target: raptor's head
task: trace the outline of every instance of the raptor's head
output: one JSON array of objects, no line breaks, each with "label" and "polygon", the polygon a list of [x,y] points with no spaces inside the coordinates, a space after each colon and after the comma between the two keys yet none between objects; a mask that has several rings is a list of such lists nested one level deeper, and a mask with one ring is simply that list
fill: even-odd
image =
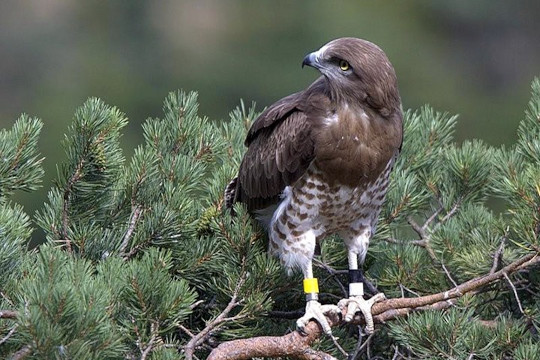
[{"label": "raptor's head", "polygon": [[306,65],[318,69],[327,80],[330,87],[333,99],[337,102],[348,102],[355,101],[367,104],[386,117],[399,110],[401,103],[394,69],[384,52],[376,45],[368,41],[356,38],[340,38],[331,41],[316,51],[309,54],[303,59],[302,66]]}]

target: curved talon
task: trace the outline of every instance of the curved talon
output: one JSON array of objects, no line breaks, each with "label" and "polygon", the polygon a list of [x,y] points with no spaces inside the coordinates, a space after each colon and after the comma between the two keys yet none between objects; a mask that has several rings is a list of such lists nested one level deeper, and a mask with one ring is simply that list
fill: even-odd
[{"label": "curved talon", "polygon": [[298,328],[300,332],[304,333],[304,329],[308,322],[312,319],[318,322],[321,326],[325,334],[331,335],[331,328],[325,314],[330,313],[340,313],[339,307],[332,305],[321,305],[317,300],[311,300],[306,303],[306,312],[302,317],[298,319],[296,323]]},{"label": "curved talon", "polygon": [[374,332],[374,324],[371,309],[374,303],[382,301],[386,299],[385,295],[383,293],[379,293],[374,296],[367,300],[366,300],[361,296],[353,296],[347,299],[343,299],[339,301],[338,306],[340,309],[347,308],[347,311],[345,317],[345,322],[350,322],[353,318],[356,312],[359,310],[361,311],[364,317],[366,325],[366,333],[370,334]]}]

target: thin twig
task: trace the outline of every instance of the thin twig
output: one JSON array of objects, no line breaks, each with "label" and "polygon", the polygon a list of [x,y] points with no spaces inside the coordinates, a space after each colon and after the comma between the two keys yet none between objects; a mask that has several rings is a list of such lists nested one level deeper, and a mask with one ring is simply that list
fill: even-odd
[{"label": "thin twig", "polygon": [[521,314],[525,315],[524,309],[523,308],[519,297],[516,289],[513,283],[506,272],[503,273],[504,277],[511,288],[513,290],[514,296],[518,305]]},{"label": "thin twig", "polygon": [[458,286],[456,282],[452,277],[450,273],[441,259],[440,261],[438,258],[430,244],[428,240],[427,238],[425,248],[433,262],[438,263],[439,263],[445,274],[450,281],[454,287]]},{"label": "thin twig", "polygon": [[434,211],[434,212],[425,222],[422,226],[422,228],[425,232],[429,226],[435,219],[440,213],[443,209],[443,208],[442,204],[438,209]]},{"label": "thin twig", "polygon": [[190,309],[192,310],[196,308],[196,307],[205,302],[204,300],[199,300],[194,303],[190,305]]},{"label": "thin twig", "polygon": [[506,239],[507,241],[507,234],[509,230],[509,228],[507,228],[504,235],[502,236],[500,244],[497,250],[493,256],[493,264],[489,274],[491,274],[495,272],[499,266],[500,261],[501,262],[504,250]]},{"label": "thin twig", "polygon": [[345,271],[341,271],[337,270],[330,266],[330,265],[326,264],[318,259],[314,259],[314,263],[318,266],[322,267],[324,269],[329,273],[330,277],[332,277],[340,289],[343,295],[343,296],[347,296],[347,291],[345,287],[337,277],[337,275],[342,274],[347,272]]},{"label": "thin twig", "polygon": [[339,339],[332,335],[330,337],[333,342],[334,346],[341,352],[341,354],[347,357],[348,355],[348,354],[343,347],[339,344],[338,340]]},{"label": "thin twig", "polygon": [[358,330],[359,334],[358,333],[359,339],[357,345],[354,352],[350,355],[349,359],[354,360],[358,357],[363,349],[367,346],[374,333],[370,334],[366,340],[367,341],[362,342],[362,340],[364,336],[361,326],[358,326]]},{"label": "thin twig", "polygon": [[438,226],[445,223],[448,220],[455,214],[461,205],[462,201],[462,198],[459,198],[454,204],[450,211],[441,219],[437,225]]},{"label": "thin twig", "polygon": [[422,247],[426,247],[426,241],[424,240],[401,240],[393,238],[386,238],[381,240],[393,244],[402,244],[413,245]]},{"label": "thin twig", "polygon": [[5,300],[12,306],[15,306],[13,302],[4,292],[0,291],[0,296]]},{"label": "thin twig", "polygon": [[420,297],[421,295],[414,291],[408,288],[407,287],[400,283],[399,285],[402,293],[402,297],[406,297],[404,295],[404,291],[402,290],[405,290],[410,293],[416,296],[416,297]]},{"label": "thin twig", "polygon": [[243,315],[239,315],[231,317],[227,317],[230,312],[241,302],[237,300],[239,292],[245,281],[244,273],[242,274],[235,288],[231,299],[226,307],[215,319],[208,323],[206,327],[200,332],[196,335],[194,335],[191,339],[186,345],[184,349],[186,359],[190,360],[193,359],[195,348],[205,341],[207,337],[211,332],[213,330],[218,327],[225,322],[232,321],[240,319],[244,317]]},{"label": "thin twig", "polygon": [[371,360],[372,359],[371,354],[371,347],[370,347],[372,336],[373,338],[374,333],[367,338],[365,344],[366,342],[366,354],[367,358]]},{"label": "thin twig", "polygon": [[[433,249],[430,244],[430,238],[423,226],[418,225],[414,219],[410,216],[406,219],[414,231],[420,236],[420,240],[418,240],[418,244],[426,249],[431,259],[435,262],[440,264],[443,270],[450,281],[455,287],[457,284],[452,277],[450,273],[442,261],[438,259]],[[459,205],[457,203],[452,210],[447,215],[456,211]]]},{"label": "thin twig", "polygon": [[195,336],[191,331],[182,325],[177,326],[189,336],[192,338]]},{"label": "thin twig", "polygon": [[153,346],[156,338],[154,333],[150,339],[146,347],[142,352],[141,356],[141,360],[145,360],[150,353],[153,349]]},{"label": "thin twig", "polygon": [[119,250],[122,257],[126,257],[125,251],[134,232],[138,221],[142,211],[142,207],[141,205],[137,205],[133,207],[132,208],[132,213],[130,219],[129,225],[124,236]]},{"label": "thin twig", "polygon": [[398,356],[401,356],[401,352],[400,354],[399,349],[397,345],[391,345],[395,348],[393,358],[392,356],[392,360],[396,360],[399,359]]},{"label": "thin twig", "polygon": [[422,240],[424,240],[427,238],[427,234],[425,230],[410,216],[406,218],[409,224],[415,232],[419,235]]},{"label": "thin twig", "polygon": [[457,283],[452,277],[450,273],[443,262],[441,261],[440,260],[440,264],[443,270],[448,278],[455,287],[459,286],[457,284]]},{"label": "thin twig", "polygon": [[0,340],[0,345],[1,345],[9,339],[13,334],[16,330],[18,326],[18,324],[15,324],[12,329],[8,332],[8,334],[1,339]]}]

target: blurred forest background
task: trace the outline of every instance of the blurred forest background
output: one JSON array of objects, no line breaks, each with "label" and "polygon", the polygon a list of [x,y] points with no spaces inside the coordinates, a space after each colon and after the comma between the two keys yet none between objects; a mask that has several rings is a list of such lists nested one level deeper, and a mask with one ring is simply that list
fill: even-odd
[{"label": "blurred forest background", "polygon": [[122,141],[126,156],[130,157],[135,146],[142,141],[141,123],[147,118],[161,115],[162,102],[168,92],[179,88],[199,91],[200,113],[216,120],[228,119],[228,114],[242,99],[248,104],[255,101],[259,110],[286,95],[304,88],[318,76],[314,70],[299,68],[304,55],[336,37],[353,36],[367,39],[381,46],[396,68],[404,108],[416,108],[428,102],[438,110],[460,115],[458,123],[458,139],[481,138],[493,145],[512,143],[516,137],[516,128],[530,95],[530,84],[533,77],[540,74],[540,2],[536,0],[508,1],[470,0],[444,1],[261,1],[236,0],[142,1],[65,1],[61,0],[19,1],[0,1],[0,127],[9,128],[22,112],[42,118],[45,124],[39,144],[45,159],[46,176],[42,193],[19,194],[17,200],[24,204],[29,214],[42,205],[56,172],[55,165],[65,159],[60,142],[76,108],[91,96],[97,96],[126,113],[131,121]]}]

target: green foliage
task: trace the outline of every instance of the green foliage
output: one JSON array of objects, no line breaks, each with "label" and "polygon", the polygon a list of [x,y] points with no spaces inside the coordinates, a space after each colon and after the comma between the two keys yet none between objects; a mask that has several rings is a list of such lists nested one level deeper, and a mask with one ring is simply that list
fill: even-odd
[{"label": "green foliage", "polygon": [[114,323],[108,312],[108,307],[112,305],[112,294],[115,289],[109,289],[101,276],[94,274],[94,269],[90,262],[82,259],[74,259],[68,254],[50,246],[42,246],[37,254],[26,260],[22,270],[23,278],[19,279],[17,290],[13,295],[19,304],[17,323],[19,327],[18,335],[15,339],[15,344],[21,347],[27,344],[32,344],[32,358],[38,359],[62,357],[84,359],[119,358],[125,349],[120,330]]},{"label": "green foliage", "polygon": [[0,201],[5,203],[5,198],[17,190],[30,191],[36,190],[42,181],[43,171],[41,164],[43,160],[37,152],[37,142],[43,125],[40,119],[35,118],[31,118],[23,114],[15,123],[11,130],[1,129],[0,134]]},{"label": "green foliage", "polygon": [[[78,109],[63,143],[66,156],[58,164],[58,177],[45,205],[35,216],[36,224],[45,232],[46,242],[32,252],[25,249],[32,230],[30,218],[8,198],[15,190],[34,191],[43,176],[36,144],[42,122],[22,115],[11,131],[0,131],[3,164],[0,169],[0,309],[16,311],[16,319],[0,319],[0,356],[5,357],[26,349],[28,358],[67,358],[80,359],[129,358],[178,359],[192,351],[202,359],[218,341],[261,335],[281,335],[295,326],[293,321],[271,312],[294,312],[304,307],[300,275],[287,276],[276,259],[266,253],[266,236],[239,203],[234,218],[223,209],[223,189],[236,173],[244,151],[243,142],[247,130],[257,114],[253,106],[248,109],[243,103],[231,113],[229,121],[218,123],[199,116],[196,93],[174,92],[165,99],[162,118],[148,119],[143,126],[144,140],[128,162],[123,158],[119,140],[127,118],[117,109],[91,98]],[[456,118],[425,107],[405,113],[403,153],[394,167],[391,185],[366,262],[367,274],[388,297],[413,297],[445,291],[463,282],[492,272],[525,255],[538,252],[540,227],[540,81],[535,80],[529,108],[518,130],[519,140],[512,148],[494,148],[474,139],[457,145],[453,140]],[[333,329],[347,352],[359,348],[358,358],[373,357],[374,351],[379,358],[488,359],[537,359],[539,351],[540,307],[538,267],[533,267],[478,290],[447,309],[423,311],[384,324],[364,348],[358,347],[358,328],[351,326]],[[320,244],[322,252],[315,262],[323,302],[332,303],[345,296],[347,259],[341,239],[334,237]],[[485,201],[495,195],[507,203],[507,211],[495,215]],[[323,338],[314,347],[341,357],[329,338]]]},{"label": "green foliage", "polygon": [[18,205],[10,206],[10,204],[0,204],[0,245],[0,273],[5,275],[0,277],[0,290],[8,283],[8,279],[13,275],[17,273],[17,267],[24,252],[28,240],[32,231],[29,218],[24,212],[22,207]]},{"label": "green foliage", "polygon": [[493,359],[504,358],[504,355],[510,356],[517,343],[522,342],[526,344],[530,337],[526,333],[525,324],[517,323],[512,323],[509,319],[502,317],[497,320],[501,323],[495,328],[490,328],[480,323],[474,315],[474,310],[470,308],[466,309],[455,308],[445,312],[435,311],[428,311],[411,316],[406,320],[399,319],[390,329],[390,335],[412,350],[413,354],[421,358],[454,359],[465,359],[471,356],[478,359]]},{"label": "green foliage", "polygon": [[[16,190],[31,191],[39,188],[43,175],[42,160],[37,149],[38,138],[43,125],[39,119],[21,115],[11,130],[0,129],[0,275],[0,292],[8,288],[11,279],[16,278],[20,271],[18,267],[26,249],[27,243],[32,231],[30,218],[26,215],[22,206],[10,202],[9,198]],[[0,306],[4,301],[0,298]]]}]

